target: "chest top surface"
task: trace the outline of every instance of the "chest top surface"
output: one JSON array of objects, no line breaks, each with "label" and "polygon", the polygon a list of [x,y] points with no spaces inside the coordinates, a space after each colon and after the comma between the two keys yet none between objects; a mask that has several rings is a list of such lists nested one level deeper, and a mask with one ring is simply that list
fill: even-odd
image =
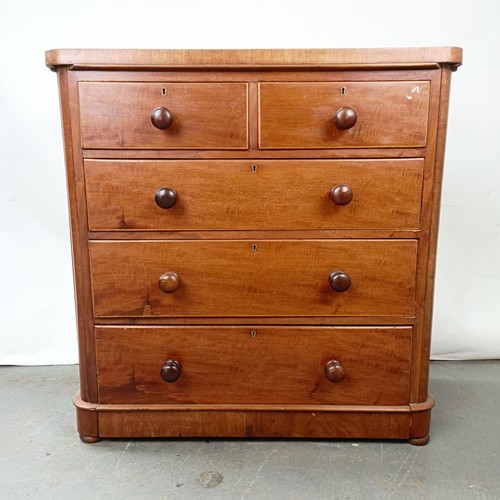
[{"label": "chest top surface", "polygon": [[457,47],[425,47],[421,48],[371,48],[349,49],[257,49],[235,50],[214,50],[118,49],[60,49],[46,51],[46,63],[48,67],[71,66],[76,69],[109,68],[108,69],[198,67],[224,66],[237,68],[266,67],[312,67],[353,68],[362,66],[381,67],[433,67],[444,64],[457,68],[462,62],[462,49]]}]

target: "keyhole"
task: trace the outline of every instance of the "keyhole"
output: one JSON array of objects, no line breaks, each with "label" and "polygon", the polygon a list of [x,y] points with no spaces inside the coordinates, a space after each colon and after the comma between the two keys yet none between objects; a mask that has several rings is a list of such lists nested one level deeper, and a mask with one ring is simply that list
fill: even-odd
[{"label": "keyhole", "polygon": [[250,333],[252,338],[255,338],[257,334],[258,333],[254,330],[253,329]]},{"label": "keyhole", "polygon": [[253,164],[251,168],[252,169],[252,173],[256,173],[257,171],[257,165],[255,164]]},{"label": "keyhole", "polygon": [[162,87],[161,92],[163,97],[164,96],[165,96],[167,92],[165,87]]},{"label": "keyhole", "polygon": [[253,244],[252,246],[252,250],[253,252],[257,252],[258,247],[257,244]]},{"label": "keyhole", "polygon": [[345,86],[343,86],[340,91],[341,95],[346,95],[346,92],[347,90]]}]

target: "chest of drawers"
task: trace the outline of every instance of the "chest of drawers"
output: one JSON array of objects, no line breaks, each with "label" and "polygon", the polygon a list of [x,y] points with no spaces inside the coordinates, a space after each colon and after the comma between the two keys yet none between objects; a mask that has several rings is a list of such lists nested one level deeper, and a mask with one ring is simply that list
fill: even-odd
[{"label": "chest of drawers", "polygon": [[193,51],[149,50],[57,50],[46,52],[47,64],[58,73],[65,145],[79,336],[81,388],[75,400],[80,437],[87,442],[114,437],[230,436],[406,439],[415,444],[426,444],[433,401],[428,392],[429,353],[436,244],[449,91],[451,72],[462,62],[459,48],[418,49]]}]

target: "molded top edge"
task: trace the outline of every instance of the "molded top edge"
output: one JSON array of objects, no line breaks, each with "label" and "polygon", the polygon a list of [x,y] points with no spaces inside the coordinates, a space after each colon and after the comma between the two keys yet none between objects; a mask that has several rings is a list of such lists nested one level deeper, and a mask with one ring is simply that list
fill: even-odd
[{"label": "molded top edge", "polygon": [[235,68],[270,67],[348,67],[433,67],[445,64],[456,68],[462,64],[462,49],[458,47],[428,47],[424,48],[384,48],[340,49],[265,49],[225,50],[143,49],[65,49],[47,50],[46,55],[46,65],[53,69],[63,66],[79,69],[123,69],[146,68],[157,69],[183,67],[202,68],[208,67]]}]

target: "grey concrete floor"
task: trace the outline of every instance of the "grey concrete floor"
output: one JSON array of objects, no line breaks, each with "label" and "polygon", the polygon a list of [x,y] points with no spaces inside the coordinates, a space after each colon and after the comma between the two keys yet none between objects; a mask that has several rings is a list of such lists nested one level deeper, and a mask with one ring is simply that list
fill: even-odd
[{"label": "grey concrete floor", "polygon": [[433,362],[431,369],[431,390],[438,403],[433,412],[431,442],[425,447],[415,447],[403,442],[303,440],[105,440],[95,444],[84,444],[78,439],[71,399],[78,386],[76,366],[31,367],[0,367],[0,396],[2,403],[0,415],[0,499],[30,498],[37,499],[197,499],[440,499],[500,499],[500,361],[481,362]]}]

